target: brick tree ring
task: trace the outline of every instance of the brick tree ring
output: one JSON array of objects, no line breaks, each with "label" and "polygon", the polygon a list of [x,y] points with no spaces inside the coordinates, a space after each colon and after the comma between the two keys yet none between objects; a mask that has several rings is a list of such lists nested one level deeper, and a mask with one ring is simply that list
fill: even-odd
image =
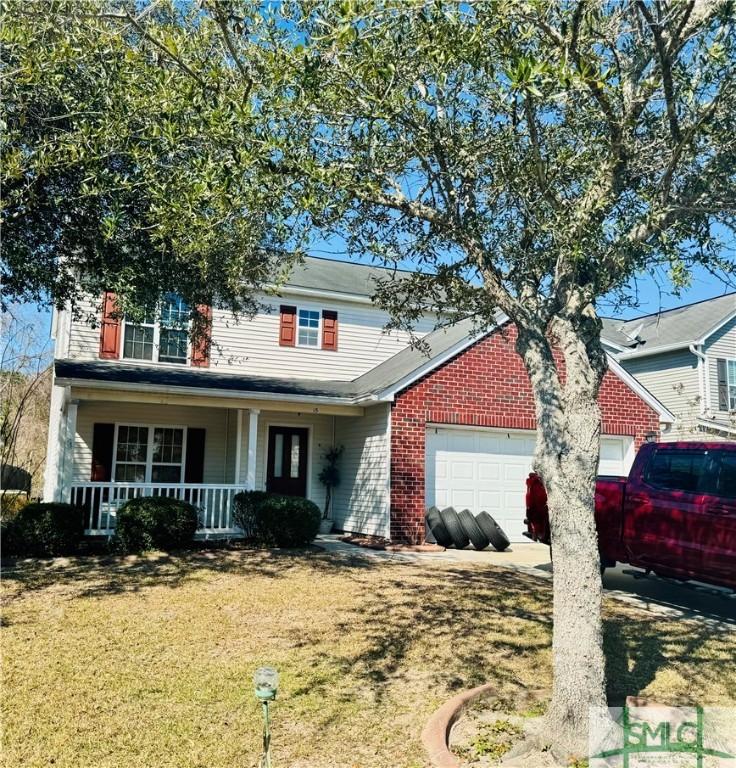
[{"label": "brick tree ring", "polygon": [[499,694],[494,684],[487,683],[459,694],[448,700],[433,713],[422,732],[421,737],[422,743],[429,757],[430,763],[435,768],[460,768],[461,762],[450,750],[448,744],[452,727],[469,705],[480,699]]}]

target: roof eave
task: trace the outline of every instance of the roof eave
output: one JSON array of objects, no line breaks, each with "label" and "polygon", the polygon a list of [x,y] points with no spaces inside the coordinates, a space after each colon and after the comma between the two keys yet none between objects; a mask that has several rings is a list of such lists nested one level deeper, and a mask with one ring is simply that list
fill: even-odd
[{"label": "roof eave", "polygon": [[614,357],[607,353],[608,368],[648,405],[658,414],[660,423],[671,424],[675,423],[675,416],[634,377],[626,371]]},{"label": "roof eave", "polygon": [[55,382],[61,386],[79,387],[123,391],[143,391],[166,395],[189,395],[237,400],[249,399],[297,402],[315,405],[358,405],[355,397],[280,393],[271,392],[260,390],[231,390],[212,387],[194,387],[190,386],[153,384],[146,382],[127,382],[92,379],[77,377],[56,377]]}]

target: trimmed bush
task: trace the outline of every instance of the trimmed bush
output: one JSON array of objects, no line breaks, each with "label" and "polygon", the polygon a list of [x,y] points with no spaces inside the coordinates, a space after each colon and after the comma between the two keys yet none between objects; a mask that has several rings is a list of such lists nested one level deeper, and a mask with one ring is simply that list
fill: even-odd
[{"label": "trimmed bush", "polygon": [[259,542],[267,546],[288,547],[298,547],[307,545],[315,538],[318,532],[321,518],[321,512],[317,505],[305,498],[275,495],[268,495],[253,507],[256,535]]},{"label": "trimmed bush", "polygon": [[2,522],[2,552],[6,555],[45,557],[76,554],[84,532],[84,510],[73,505],[60,503],[30,503],[22,507],[9,519]]},{"label": "trimmed bush", "polygon": [[259,506],[271,495],[266,492],[262,491],[242,491],[234,496],[232,512],[233,521],[243,530],[246,539],[254,539],[257,537],[255,509]]},{"label": "trimmed bush", "polygon": [[118,509],[115,530],[115,534],[112,545],[115,550],[124,553],[137,553],[153,549],[169,550],[186,548],[191,545],[199,520],[199,513],[197,508],[187,502],[163,496],[141,497],[128,501]]}]

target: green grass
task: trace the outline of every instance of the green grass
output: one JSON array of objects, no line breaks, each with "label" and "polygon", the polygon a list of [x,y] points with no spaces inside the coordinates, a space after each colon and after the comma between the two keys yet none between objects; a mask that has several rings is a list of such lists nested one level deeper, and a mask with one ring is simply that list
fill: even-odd
[{"label": "green grass", "polygon": [[[91,768],[173,767],[239,768],[256,764],[260,743],[260,713],[252,692],[251,674],[258,665],[274,664],[282,674],[282,689],[273,711],[274,765],[298,768],[425,765],[419,734],[430,713],[453,692],[492,680],[510,700],[523,688],[546,688],[550,682],[550,586],[547,581],[490,566],[415,564],[363,558],[346,559],[315,552],[301,554],[222,550],[171,556],[155,553],[144,557],[27,561],[5,570],[3,582],[3,766]],[[736,692],[735,636],[685,621],[667,621],[612,602],[607,605],[606,643],[609,650],[612,700],[639,692],[669,702],[727,703]]]}]

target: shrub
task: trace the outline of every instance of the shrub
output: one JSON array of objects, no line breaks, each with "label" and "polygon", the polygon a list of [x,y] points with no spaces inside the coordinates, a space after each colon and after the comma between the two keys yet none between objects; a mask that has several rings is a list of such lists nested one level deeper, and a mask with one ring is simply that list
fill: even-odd
[{"label": "shrub", "polygon": [[8,522],[16,516],[19,511],[30,503],[30,499],[27,493],[22,491],[4,490],[0,495],[0,521],[4,522]]},{"label": "shrub", "polygon": [[305,498],[275,495],[266,495],[265,499],[254,505],[254,516],[257,540],[264,545],[283,547],[297,547],[309,544],[317,536],[321,518],[321,513],[317,505]]},{"label": "shrub", "polygon": [[31,503],[22,507],[9,519],[2,522],[2,542],[3,554],[26,556],[47,557],[75,554],[78,550],[84,531],[84,510],[73,505],[61,503]]},{"label": "shrub", "polygon": [[243,531],[246,538],[251,539],[255,539],[257,534],[256,525],[255,509],[260,505],[271,495],[263,491],[242,491],[234,496],[232,514],[233,520]]},{"label": "shrub", "polygon": [[171,550],[184,548],[190,545],[197,528],[199,519],[198,509],[187,502],[163,496],[134,498],[126,503],[118,509],[114,539],[112,543],[114,550],[125,553],[135,553],[153,549]]}]

